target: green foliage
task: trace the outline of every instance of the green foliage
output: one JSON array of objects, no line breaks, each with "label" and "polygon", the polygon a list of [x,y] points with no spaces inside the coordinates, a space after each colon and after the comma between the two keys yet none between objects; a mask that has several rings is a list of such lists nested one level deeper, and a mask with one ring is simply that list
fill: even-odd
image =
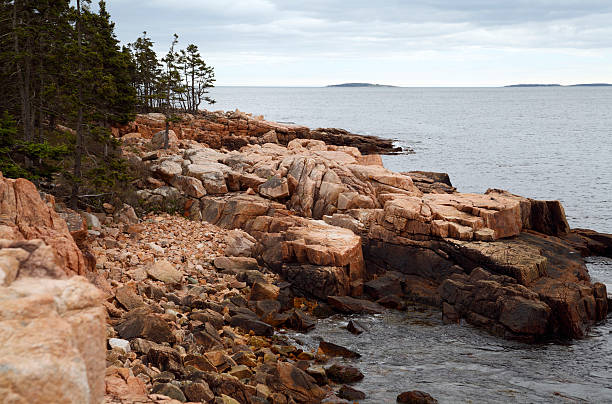
[{"label": "green foliage", "polygon": [[158,60],[153,48],[154,44],[145,31],[135,42],[129,45],[129,49],[133,57],[135,69],[133,85],[137,92],[138,104],[141,109],[146,112],[156,111],[165,113],[168,117],[175,113],[182,112],[197,113],[198,109],[203,101],[213,105],[216,101],[207,96],[209,88],[214,86],[215,79],[213,67],[207,65],[199,52],[198,47],[192,43],[182,50],[175,50],[178,43],[178,35],[174,34],[173,40],[169,49],[162,59]]},{"label": "green foliage", "polygon": [[0,117],[0,170],[4,176],[11,178],[16,178],[23,177],[32,180],[51,179],[55,173],[59,172],[61,168],[60,163],[63,158],[71,152],[67,144],[51,145],[45,141],[41,142],[27,141],[20,139],[17,134],[17,127],[16,123],[10,114],[6,110]]},{"label": "green foliage", "polygon": [[180,56],[178,60],[179,66],[183,73],[183,78],[185,85],[184,90],[181,95],[181,104],[185,110],[192,113],[196,113],[202,101],[206,101],[212,105],[216,102],[205,94],[208,94],[208,88],[212,87],[215,80],[214,71],[212,67],[207,65],[201,56],[196,45],[190,44],[186,49],[180,51]]}]

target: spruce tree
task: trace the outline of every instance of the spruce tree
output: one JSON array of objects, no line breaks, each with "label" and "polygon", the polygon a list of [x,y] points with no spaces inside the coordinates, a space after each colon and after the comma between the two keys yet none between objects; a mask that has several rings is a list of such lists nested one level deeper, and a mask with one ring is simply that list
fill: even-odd
[{"label": "spruce tree", "polygon": [[154,44],[145,31],[136,41],[128,45],[128,49],[131,53],[134,66],[134,72],[132,86],[136,89],[138,101],[138,108],[144,112],[150,112],[157,105],[159,100],[156,96],[156,91],[161,73],[161,66],[153,47]]}]

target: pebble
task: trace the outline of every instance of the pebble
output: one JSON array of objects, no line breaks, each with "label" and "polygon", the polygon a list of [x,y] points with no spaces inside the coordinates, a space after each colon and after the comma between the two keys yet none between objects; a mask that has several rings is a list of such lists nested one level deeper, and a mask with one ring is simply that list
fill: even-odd
[{"label": "pebble", "polygon": [[114,338],[110,338],[108,341],[110,347],[113,349],[117,348],[121,350],[125,353],[129,353],[131,351],[130,342],[124,339]]}]

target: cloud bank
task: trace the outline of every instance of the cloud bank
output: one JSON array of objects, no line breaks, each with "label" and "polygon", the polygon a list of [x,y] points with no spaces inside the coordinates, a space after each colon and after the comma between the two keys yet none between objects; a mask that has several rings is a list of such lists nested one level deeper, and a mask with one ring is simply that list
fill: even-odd
[{"label": "cloud bank", "polygon": [[113,0],[109,6],[117,27],[118,37],[125,42],[133,41],[144,29],[154,39],[160,52],[166,48],[173,32],[178,33],[183,44],[196,43],[210,62],[216,67],[219,84],[240,85],[321,85],[338,81],[375,81],[403,85],[497,85],[526,80],[569,83],[577,81],[612,81],[612,2],[593,0],[510,0],[500,1],[482,0],[354,1],[326,0],[243,0],[229,1],[207,0]]}]

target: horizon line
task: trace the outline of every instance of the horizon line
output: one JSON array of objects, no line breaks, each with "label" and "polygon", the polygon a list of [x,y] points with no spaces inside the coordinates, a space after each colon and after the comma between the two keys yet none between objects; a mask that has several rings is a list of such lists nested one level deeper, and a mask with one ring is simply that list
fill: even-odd
[{"label": "horizon line", "polygon": [[576,87],[587,86],[597,87],[597,85],[604,87],[612,86],[610,83],[588,83],[566,84],[559,84],[555,83],[551,84],[543,83],[517,83],[519,84],[495,85],[425,85],[421,86],[417,85],[407,85],[409,86],[393,85],[365,86],[358,86],[352,87],[348,86],[344,87],[337,85],[258,85],[230,84],[216,85],[212,88],[227,87],[244,87],[267,88],[328,88],[332,89],[345,88],[357,89],[362,88],[384,88],[388,89],[397,88],[514,88],[537,88],[560,87]]}]

